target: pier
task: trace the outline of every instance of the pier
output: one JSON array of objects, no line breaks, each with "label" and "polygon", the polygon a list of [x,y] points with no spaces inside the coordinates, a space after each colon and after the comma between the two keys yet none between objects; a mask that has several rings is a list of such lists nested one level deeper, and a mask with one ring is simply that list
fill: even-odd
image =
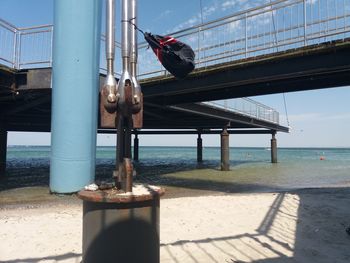
[{"label": "pier", "polygon": [[[255,134],[271,134],[271,163],[277,163],[277,132],[288,132],[288,127],[280,126],[278,114],[275,110],[245,97],[249,96],[337,87],[349,85],[350,63],[347,59],[350,55],[350,31],[349,14],[345,12],[332,13],[309,17],[311,6],[308,0],[302,1],[276,1],[170,34],[182,41],[189,42],[193,38],[198,45],[194,47],[196,55],[196,70],[183,80],[177,80],[170,75],[154,59],[154,64],[148,67],[140,67],[138,74],[142,88],[144,104],[143,129],[134,129],[134,160],[138,159],[139,134],[197,134],[197,162],[203,161],[203,141],[201,135],[214,133],[221,137],[223,170],[227,169],[227,162],[229,158],[225,152],[230,136],[236,133]],[[20,28],[0,19],[0,34],[4,47],[0,53],[0,109],[2,113],[0,120],[0,170],[3,175],[6,165],[6,133],[12,131],[51,131],[51,111],[52,93],[51,86],[52,48],[51,43],[53,28],[52,24],[26,28]],[[110,121],[99,105],[98,133],[111,133]],[[215,43],[198,41],[205,32],[218,35]],[[100,69],[100,89],[106,75],[106,65],[101,58]],[[147,44],[140,41],[138,51],[144,59],[149,60],[146,50]],[[230,32],[231,23],[238,23],[242,25],[237,32]],[[238,107],[231,105],[229,99],[237,99],[244,106]],[[115,64],[115,78],[119,79],[120,62]],[[116,49],[121,49],[120,42],[116,41]],[[342,10],[347,10],[348,5],[345,1]],[[255,23],[260,19],[264,19],[264,24]],[[105,36],[101,36],[101,46],[105,41]],[[318,3],[319,8],[323,8],[322,3]]]}]

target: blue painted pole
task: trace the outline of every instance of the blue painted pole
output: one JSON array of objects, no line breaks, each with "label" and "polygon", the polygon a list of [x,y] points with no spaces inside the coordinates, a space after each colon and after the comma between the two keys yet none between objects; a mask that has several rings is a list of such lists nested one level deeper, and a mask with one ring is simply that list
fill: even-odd
[{"label": "blue painted pole", "polygon": [[99,82],[99,70],[101,19],[101,0],[54,0],[54,22],[52,90],[51,150],[50,183],[50,191],[54,193],[70,193],[78,191],[94,180],[95,172],[96,140]]}]

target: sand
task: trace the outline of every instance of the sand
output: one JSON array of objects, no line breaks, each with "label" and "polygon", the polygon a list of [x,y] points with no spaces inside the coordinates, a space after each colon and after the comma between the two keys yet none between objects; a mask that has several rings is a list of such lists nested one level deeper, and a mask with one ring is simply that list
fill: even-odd
[{"label": "sand", "polygon": [[[350,237],[346,231],[350,224],[350,189],[329,188],[327,189],[309,189],[286,193],[268,193],[222,194],[218,195],[161,199],[160,228],[160,250],[161,262],[321,262],[350,262]],[[80,201],[68,202],[53,201],[48,203],[29,205],[3,206],[0,210],[0,262],[80,262],[82,250],[82,209]]]}]

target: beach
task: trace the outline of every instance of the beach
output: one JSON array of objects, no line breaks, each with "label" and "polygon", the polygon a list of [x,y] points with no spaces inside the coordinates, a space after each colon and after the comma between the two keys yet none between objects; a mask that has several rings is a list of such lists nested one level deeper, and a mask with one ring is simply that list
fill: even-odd
[{"label": "beach", "polygon": [[[314,189],[302,189],[294,191],[261,193],[209,193],[193,196],[173,196],[171,198],[162,197],[160,207],[160,254],[161,262],[323,262],[350,262],[350,237],[346,230],[350,225],[350,187],[329,187]],[[2,204],[0,211],[0,262],[80,262],[82,250],[82,203],[74,196],[67,197],[51,197],[44,201],[36,201]]]},{"label": "beach", "polygon": [[[164,187],[166,192],[160,203],[160,254],[161,262],[230,262],[241,262],[282,263],[287,262],[350,263],[350,237],[346,231],[350,226],[350,149],[321,149],[307,148],[293,149],[289,148],[279,149],[279,164],[270,164],[270,152],[263,148],[231,148],[231,170],[223,173],[218,169],[219,161],[219,148],[204,148],[204,163],[196,163],[196,147],[140,147],[140,161],[135,164],[137,174],[135,181]],[[0,182],[0,262],[80,262],[82,257],[82,202],[74,195],[50,195],[48,185],[49,179],[50,147],[9,147],[8,152],[8,162],[7,177]],[[114,168],[115,152],[114,147],[99,147],[97,151],[96,168],[96,179],[109,179]],[[320,155],[325,156],[325,160],[320,160]]]}]

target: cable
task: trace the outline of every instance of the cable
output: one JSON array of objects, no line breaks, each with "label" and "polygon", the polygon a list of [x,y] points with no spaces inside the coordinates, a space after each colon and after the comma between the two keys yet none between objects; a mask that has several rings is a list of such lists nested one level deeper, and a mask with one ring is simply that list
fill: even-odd
[{"label": "cable", "polygon": [[290,127],[290,124],[288,114],[286,101],[285,97],[285,93],[283,93],[284,107],[285,109],[286,119],[288,127]]},{"label": "cable", "polygon": [[[276,45],[276,49],[277,53],[279,51],[278,48],[277,30],[275,23],[274,11],[272,10],[271,10],[272,20],[274,32],[275,43]],[[284,107],[285,109],[286,119],[288,127],[290,127],[290,124],[288,114],[286,101],[285,94],[283,91],[282,95],[283,94]],[[271,8],[272,9],[272,1],[270,0]]]}]

